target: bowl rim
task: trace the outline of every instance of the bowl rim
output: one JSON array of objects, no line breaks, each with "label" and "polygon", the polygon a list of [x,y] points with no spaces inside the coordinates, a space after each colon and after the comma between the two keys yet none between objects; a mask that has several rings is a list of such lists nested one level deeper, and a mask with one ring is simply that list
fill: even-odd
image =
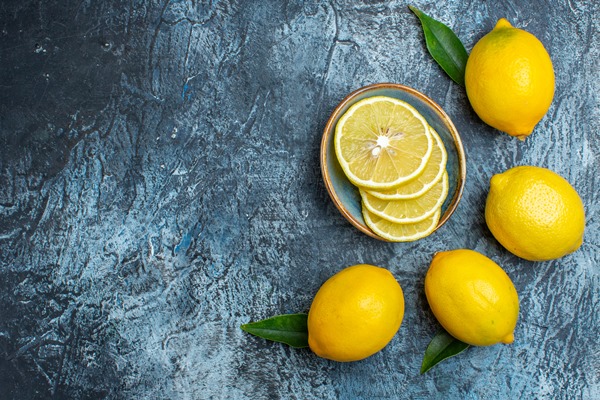
[{"label": "bowl rim", "polygon": [[457,153],[458,163],[457,186],[450,204],[438,222],[435,228],[430,235],[434,233],[446,223],[457,208],[462,196],[466,179],[466,158],[461,138],[455,126],[450,118],[438,104],[426,95],[408,86],[396,83],[385,82],[387,83],[377,83],[364,86],[348,94],[335,108],[332,112],[325,126],[321,140],[320,155],[321,173],[327,190],[331,199],[336,207],[345,218],[355,227],[365,234],[381,241],[392,242],[378,235],[370,229],[367,225],[362,223],[349,212],[340,199],[334,189],[329,172],[327,168],[327,146],[330,136],[335,134],[335,128],[334,123],[340,117],[341,111],[347,104],[363,93],[376,89],[391,89],[403,91],[415,96],[431,107],[444,123],[447,127],[454,141]]}]

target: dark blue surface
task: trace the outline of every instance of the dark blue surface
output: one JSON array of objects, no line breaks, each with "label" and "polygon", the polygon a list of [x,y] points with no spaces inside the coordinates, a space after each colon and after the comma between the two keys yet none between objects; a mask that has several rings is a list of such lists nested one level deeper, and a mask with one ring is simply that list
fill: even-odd
[{"label": "dark blue surface", "polygon": [[[451,26],[469,49],[503,17],[540,37],[553,59],[557,79],[555,98],[548,113],[524,143],[484,125],[470,108],[464,90],[447,78],[426,51],[420,25],[405,2],[199,1],[4,0],[0,6],[0,399],[61,398],[157,399],[252,398],[438,398],[442,399],[535,398],[600,399],[599,232],[600,4],[595,1],[414,2],[417,7]],[[375,82],[399,82],[425,93],[445,109],[461,133],[468,159],[464,198],[450,221],[429,238],[410,244],[385,243],[366,236],[350,225],[333,206],[320,177],[319,156],[320,136],[331,111],[350,91]],[[282,313],[306,311],[321,283],[345,266],[365,262],[389,268],[404,288],[406,316],[398,334],[383,351],[361,362],[342,364],[320,359],[310,353],[252,337],[239,329],[240,324]],[[420,363],[427,344],[439,327],[426,303],[422,282],[434,251],[471,247],[489,256],[509,273],[520,295],[521,310],[513,344],[471,349],[419,376]],[[491,175],[526,163],[550,168],[568,179],[584,199],[587,224],[584,245],[575,253],[555,261],[532,263],[511,255],[493,239],[482,217]]]}]

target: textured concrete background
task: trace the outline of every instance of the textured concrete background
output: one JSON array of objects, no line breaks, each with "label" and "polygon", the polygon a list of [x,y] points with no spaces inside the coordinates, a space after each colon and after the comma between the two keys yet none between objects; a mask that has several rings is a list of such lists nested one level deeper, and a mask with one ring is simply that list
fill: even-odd
[{"label": "textured concrete background", "polygon": [[[596,399],[600,398],[599,277],[600,251],[600,136],[600,4],[588,1],[413,2],[421,9],[451,26],[469,49],[503,17],[540,37],[552,56],[557,78],[556,97],[547,115],[524,144],[483,124],[470,109],[464,90],[450,81],[427,54],[418,21],[403,1],[183,1],[2,0],[0,12],[0,399],[74,398],[145,399],[285,398]],[[363,85],[383,81],[401,82],[424,92],[445,108],[462,135],[468,159],[468,177],[463,200],[450,222],[429,238],[410,244],[389,244],[366,237],[344,220],[331,202],[321,181],[318,159],[320,135],[330,112],[347,93]],[[330,275],[351,264],[364,262],[388,267],[402,284],[406,298],[406,317],[398,334],[385,350],[362,362],[342,364],[244,334],[238,325],[277,314],[307,310],[317,289]],[[419,376],[422,354],[438,326],[424,299],[423,278],[434,251],[465,247],[483,252],[504,267],[518,288],[522,307],[513,345],[473,348]],[[582,195],[587,213],[586,241],[579,251],[562,259],[538,264],[518,259],[499,246],[486,227],[482,213],[491,175],[524,163],[547,167],[566,177]]]}]

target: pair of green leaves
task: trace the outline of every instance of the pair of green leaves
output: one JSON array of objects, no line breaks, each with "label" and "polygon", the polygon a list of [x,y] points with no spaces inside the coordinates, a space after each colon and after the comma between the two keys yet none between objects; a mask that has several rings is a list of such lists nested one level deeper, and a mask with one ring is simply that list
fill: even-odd
[{"label": "pair of green leaves", "polygon": [[[449,76],[454,81],[464,87],[465,69],[468,56],[464,46],[460,40],[449,27],[427,15],[415,7],[409,6],[410,10],[419,18],[422,26],[428,51],[434,59]],[[298,348],[308,347],[307,314],[300,313],[275,316],[261,321],[241,325],[242,330],[265,339],[283,343]],[[420,373],[424,373],[440,362],[464,351],[469,345],[456,339],[442,329],[434,337],[429,344],[425,352]]]},{"label": "pair of green leaves", "polygon": [[[433,58],[448,75],[453,81],[464,87],[465,83],[464,78],[468,54],[463,44],[453,31],[446,25],[432,18],[413,6],[408,7],[420,20],[423,30],[428,51]],[[434,337],[429,344],[425,352],[421,368],[421,374],[426,372],[441,361],[461,353],[469,347],[469,345],[455,338],[442,329]]]},{"label": "pair of green leaves", "polygon": [[[413,6],[408,7],[420,20],[423,30],[428,51],[433,58],[448,75],[453,81],[464,87],[465,83],[464,78],[468,54],[462,42],[448,26],[432,18]],[[425,352],[421,368],[421,374],[426,372],[441,361],[461,353],[469,347],[469,345],[455,338],[442,329],[434,337],[429,344]]]},{"label": "pair of green leaves", "polygon": [[[269,340],[283,343],[296,348],[301,348],[308,347],[308,343],[307,314],[301,313],[275,316],[261,321],[241,325],[241,329],[256,336]],[[465,350],[469,345],[456,339],[442,329],[430,342],[425,352],[421,368],[421,374],[426,372],[441,361],[458,354]]]}]

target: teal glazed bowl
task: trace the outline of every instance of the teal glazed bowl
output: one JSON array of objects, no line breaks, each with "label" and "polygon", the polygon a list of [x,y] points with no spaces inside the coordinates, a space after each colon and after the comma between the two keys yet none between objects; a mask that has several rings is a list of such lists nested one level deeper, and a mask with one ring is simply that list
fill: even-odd
[{"label": "teal glazed bowl", "polygon": [[336,157],[334,145],[334,137],[336,124],[342,115],[355,103],[366,98],[376,96],[389,96],[407,102],[420,112],[430,125],[437,131],[445,146],[448,156],[446,167],[449,179],[449,190],[448,195],[442,207],[442,214],[435,231],[445,224],[457,207],[463,192],[466,176],[466,163],[464,150],[459,134],[451,120],[441,107],[428,97],[414,89],[403,85],[391,83],[378,83],[361,88],[348,95],[333,111],[325,127],[322,139],[320,153],[321,170],[325,185],[330,196],[335,205],[344,217],[353,225],[362,232],[376,239],[387,241],[372,231],[365,223],[362,214],[361,198],[358,189],[346,177]]}]

